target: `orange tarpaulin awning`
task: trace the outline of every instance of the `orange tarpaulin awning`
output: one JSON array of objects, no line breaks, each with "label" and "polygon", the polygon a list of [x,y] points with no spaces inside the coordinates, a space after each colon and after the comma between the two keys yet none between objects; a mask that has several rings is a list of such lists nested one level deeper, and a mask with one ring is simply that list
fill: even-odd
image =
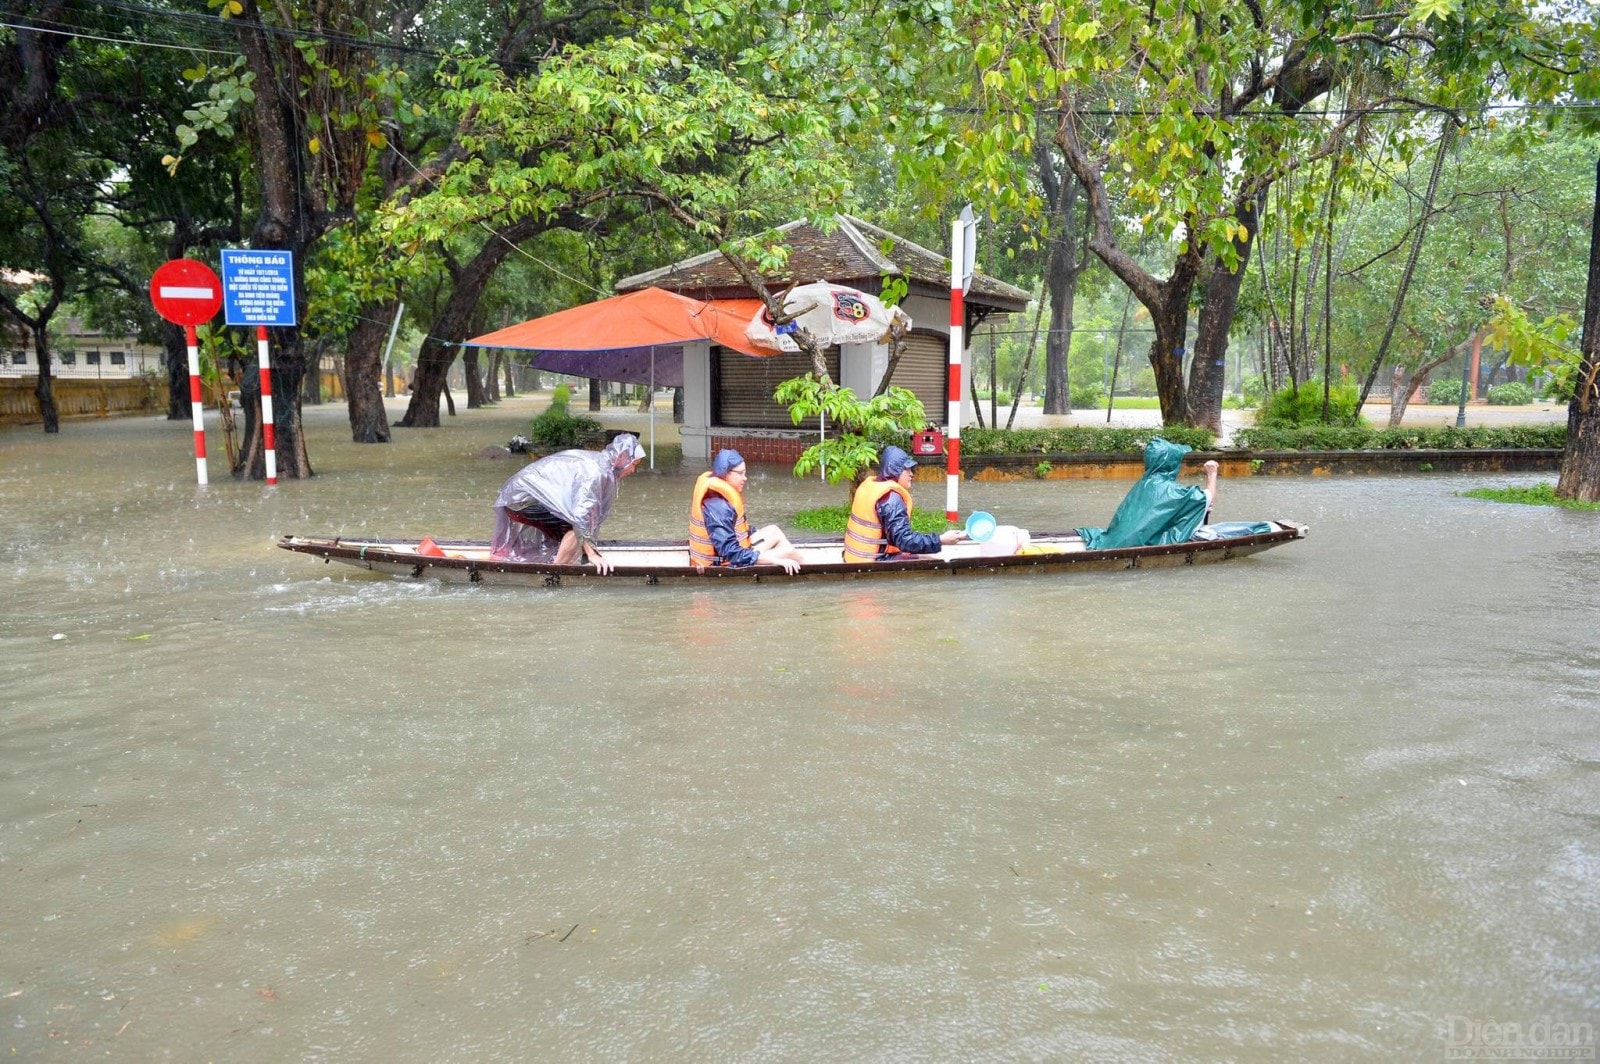
[{"label": "orange tarpaulin awning", "polygon": [[[759,298],[700,300],[652,287],[556,312],[468,340],[466,346],[534,351],[531,363],[553,372],[647,384],[653,393],[657,386],[681,387],[684,383],[682,344],[705,340],[756,357],[769,357],[777,352],[759,350],[744,336],[747,325],[763,306]],[[650,404],[650,467],[654,469],[654,402]]]},{"label": "orange tarpaulin awning", "polygon": [[470,346],[508,348],[548,352],[607,352],[676,345],[703,339],[759,358],[775,354],[755,347],[745,337],[745,327],[762,306],[760,299],[720,299],[704,301],[652,287],[559,311],[468,340]]}]

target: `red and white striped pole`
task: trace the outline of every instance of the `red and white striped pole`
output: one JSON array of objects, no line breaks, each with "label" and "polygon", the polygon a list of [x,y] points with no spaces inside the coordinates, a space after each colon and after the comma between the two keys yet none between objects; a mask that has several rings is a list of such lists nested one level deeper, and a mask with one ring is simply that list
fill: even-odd
[{"label": "red and white striped pole", "polygon": [[951,241],[950,334],[948,385],[948,413],[946,518],[951,522],[958,522],[958,492],[960,476],[960,446],[962,391],[962,355],[964,347],[964,284],[963,269],[966,258],[964,240],[966,235],[964,220],[959,219],[952,224]]},{"label": "red and white striped pole", "polygon": [[204,429],[202,392],[198,352],[198,344],[195,325],[185,325],[190,394],[193,425],[194,447],[198,484],[205,487],[208,483],[206,448]]},{"label": "red and white striped pole", "polygon": [[257,338],[260,388],[262,404],[263,434],[265,457],[266,482],[269,486],[276,484],[275,433],[271,386],[268,339],[266,326],[257,325]]}]

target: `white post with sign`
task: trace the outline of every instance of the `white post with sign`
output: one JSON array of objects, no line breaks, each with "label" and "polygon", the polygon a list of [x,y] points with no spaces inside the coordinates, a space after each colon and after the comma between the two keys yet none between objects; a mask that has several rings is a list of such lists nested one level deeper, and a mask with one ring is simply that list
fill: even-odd
[{"label": "white post with sign", "polygon": [[225,322],[231,326],[255,326],[257,331],[258,369],[266,480],[269,485],[276,485],[275,427],[267,327],[292,327],[296,325],[292,252],[272,249],[223,249],[221,253],[222,283],[225,295]]},{"label": "white post with sign", "polygon": [[960,474],[960,440],[963,398],[962,360],[965,344],[965,321],[964,296],[970,287],[975,263],[976,227],[971,205],[967,204],[951,227],[950,343],[949,352],[947,470],[946,517],[951,522],[958,521],[958,498]]}]

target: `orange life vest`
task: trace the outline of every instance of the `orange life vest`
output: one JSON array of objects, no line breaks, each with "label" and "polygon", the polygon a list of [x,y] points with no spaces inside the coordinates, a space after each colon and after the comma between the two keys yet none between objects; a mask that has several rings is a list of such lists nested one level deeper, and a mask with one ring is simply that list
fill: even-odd
[{"label": "orange life vest", "polygon": [[717,555],[704,521],[703,504],[708,493],[719,495],[732,505],[735,511],[735,529],[740,545],[746,548],[751,546],[750,532],[741,495],[731,484],[708,471],[701,474],[694,487],[689,514],[689,537],[688,544],[691,565],[702,567],[726,564]]},{"label": "orange life vest", "polygon": [[[883,480],[874,478],[863,482],[854,495],[851,512],[845,532],[843,560],[847,563],[873,561],[879,559],[879,550],[886,545],[883,525],[876,511],[877,503],[892,492],[900,495],[909,515],[912,509],[911,494],[895,480]],[[887,545],[886,554],[896,554],[900,551],[892,545]]]}]

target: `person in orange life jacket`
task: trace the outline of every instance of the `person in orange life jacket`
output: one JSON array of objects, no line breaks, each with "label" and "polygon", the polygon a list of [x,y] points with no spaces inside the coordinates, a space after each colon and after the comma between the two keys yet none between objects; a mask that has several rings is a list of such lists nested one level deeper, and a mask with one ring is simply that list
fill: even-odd
[{"label": "person in orange life jacket", "polygon": [[691,505],[689,546],[691,563],[698,567],[717,565],[743,567],[759,564],[777,564],[792,574],[799,569],[802,559],[799,552],[776,525],[768,525],[751,534],[744,510],[743,492],[748,480],[746,462],[736,450],[724,449],[718,452],[711,469],[697,480]]},{"label": "person in orange life jacket", "polygon": [[849,562],[883,560],[925,554],[937,554],[943,545],[967,539],[965,531],[957,529],[938,534],[915,532],[910,524],[912,470],[918,463],[898,446],[886,446],[881,456],[879,476],[863,482],[855,494],[845,536],[844,561]]}]

